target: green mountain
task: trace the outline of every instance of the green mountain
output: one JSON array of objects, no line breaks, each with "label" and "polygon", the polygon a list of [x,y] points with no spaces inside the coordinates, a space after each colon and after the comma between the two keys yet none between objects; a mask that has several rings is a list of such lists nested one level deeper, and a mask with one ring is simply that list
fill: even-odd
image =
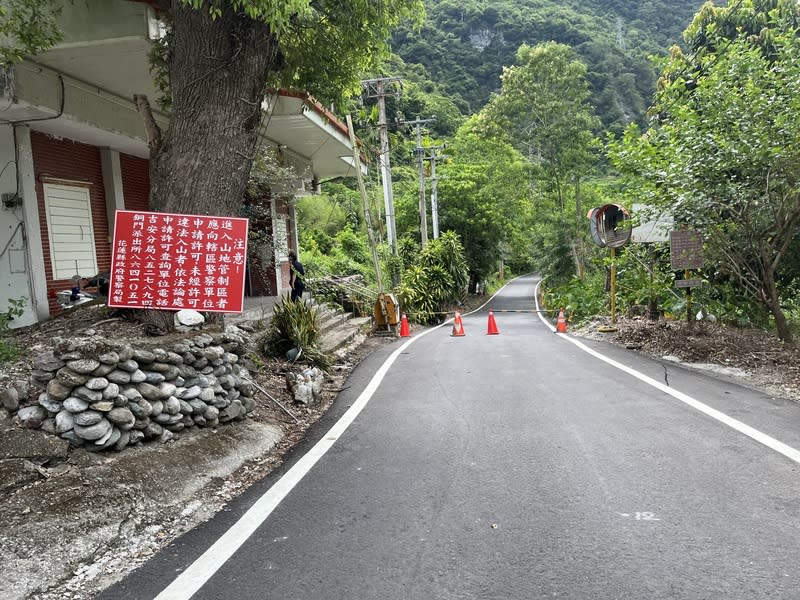
[{"label": "green mountain", "polygon": [[466,114],[478,111],[499,87],[503,66],[512,65],[517,48],[524,43],[531,45],[552,40],[571,46],[588,67],[588,75],[593,93],[592,101],[605,127],[617,132],[632,121],[641,121],[652,97],[658,69],[647,56],[664,56],[671,45],[681,43],[681,35],[703,3],[701,0],[426,0],[427,18],[421,30],[399,29],[393,39],[393,50],[405,63],[409,73],[418,79],[421,71]]}]

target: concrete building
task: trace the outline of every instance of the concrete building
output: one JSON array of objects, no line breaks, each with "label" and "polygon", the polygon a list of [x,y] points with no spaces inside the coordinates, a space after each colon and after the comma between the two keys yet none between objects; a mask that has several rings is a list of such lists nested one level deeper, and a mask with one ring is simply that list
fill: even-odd
[{"label": "concrete building", "polygon": [[[151,44],[163,31],[148,4],[121,0],[87,0],[66,4],[59,22],[65,37],[56,47],[0,70],[0,311],[6,310],[9,299],[26,298],[25,314],[11,324],[19,327],[45,319],[61,310],[55,295],[71,286],[73,276],[90,277],[109,270],[115,210],[148,210],[149,177],[148,150],[143,122],[132,100],[134,94],[146,94],[154,106],[157,93],[147,60]],[[354,174],[351,145],[345,125],[308,95],[277,93],[264,99],[266,114],[260,143],[276,148],[298,176],[289,196],[316,193],[320,181]],[[297,247],[297,226],[291,202],[269,201],[267,221],[260,223],[277,242],[253,267],[261,270],[247,287],[249,294],[277,294],[288,285],[287,250]],[[167,127],[168,115],[154,114],[161,127]]]}]

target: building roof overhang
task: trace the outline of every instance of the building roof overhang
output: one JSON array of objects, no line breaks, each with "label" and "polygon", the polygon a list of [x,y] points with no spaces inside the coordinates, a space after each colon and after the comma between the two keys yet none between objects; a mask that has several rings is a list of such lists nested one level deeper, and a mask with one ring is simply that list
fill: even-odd
[{"label": "building roof overhang", "polygon": [[[132,99],[134,94],[145,94],[153,102],[158,95],[150,70],[148,56],[152,39],[158,35],[158,24],[152,11],[142,3],[121,2],[117,10],[130,22],[122,27],[117,19],[96,29],[100,32],[112,32],[103,37],[99,34],[93,38],[79,28],[86,23],[73,16],[70,32],[62,43],[30,59],[20,66],[28,78],[36,76],[53,81],[60,75],[62,91],[68,94],[79,90],[82,96],[92,95],[118,106],[127,113],[135,109]],[[280,91],[267,94],[263,105],[266,111],[261,130],[261,142],[286,148],[310,166],[313,178],[319,181],[354,175],[352,147],[346,126],[308,94]],[[135,127],[140,131],[120,130],[117,124],[80,118],[70,111],[71,104],[68,96],[65,104],[54,84],[15,86],[13,75],[0,82],[0,100],[4,107],[0,122],[28,122],[32,128],[97,145],[104,145],[134,155],[147,156],[148,150],[143,128]],[[163,127],[167,122],[166,115],[156,115]],[[367,167],[362,157],[362,172]],[[25,96],[26,89],[36,91]]]},{"label": "building roof overhang", "polygon": [[[346,125],[309,95],[282,91],[270,93],[265,99],[264,106],[266,113],[261,133],[264,139],[286,148],[306,159],[312,164],[315,176],[322,181],[345,176],[354,176],[352,147]],[[366,168],[366,161],[362,155],[362,173]]]}]

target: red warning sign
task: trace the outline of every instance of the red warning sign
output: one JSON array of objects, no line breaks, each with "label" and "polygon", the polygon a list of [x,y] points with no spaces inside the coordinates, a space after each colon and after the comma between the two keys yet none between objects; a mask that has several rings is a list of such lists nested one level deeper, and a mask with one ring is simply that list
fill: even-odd
[{"label": "red warning sign", "polygon": [[116,211],[108,303],[109,307],[169,310],[191,309],[207,312],[242,313],[245,279],[248,219],[240,218],[130,211]]}]

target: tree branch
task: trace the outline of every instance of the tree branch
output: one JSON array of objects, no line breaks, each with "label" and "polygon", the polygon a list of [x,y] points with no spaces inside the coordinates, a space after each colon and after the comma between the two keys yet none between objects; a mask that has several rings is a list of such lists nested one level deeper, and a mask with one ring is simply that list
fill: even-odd
[{"label": "tree branch", "polygon": [[150,104],[146,95],[136,94],[133,99],[138,111],[142,116],[150,150],[151,156],[155,155],[161,147],[162,141],[162,132],[153,115]]}]

